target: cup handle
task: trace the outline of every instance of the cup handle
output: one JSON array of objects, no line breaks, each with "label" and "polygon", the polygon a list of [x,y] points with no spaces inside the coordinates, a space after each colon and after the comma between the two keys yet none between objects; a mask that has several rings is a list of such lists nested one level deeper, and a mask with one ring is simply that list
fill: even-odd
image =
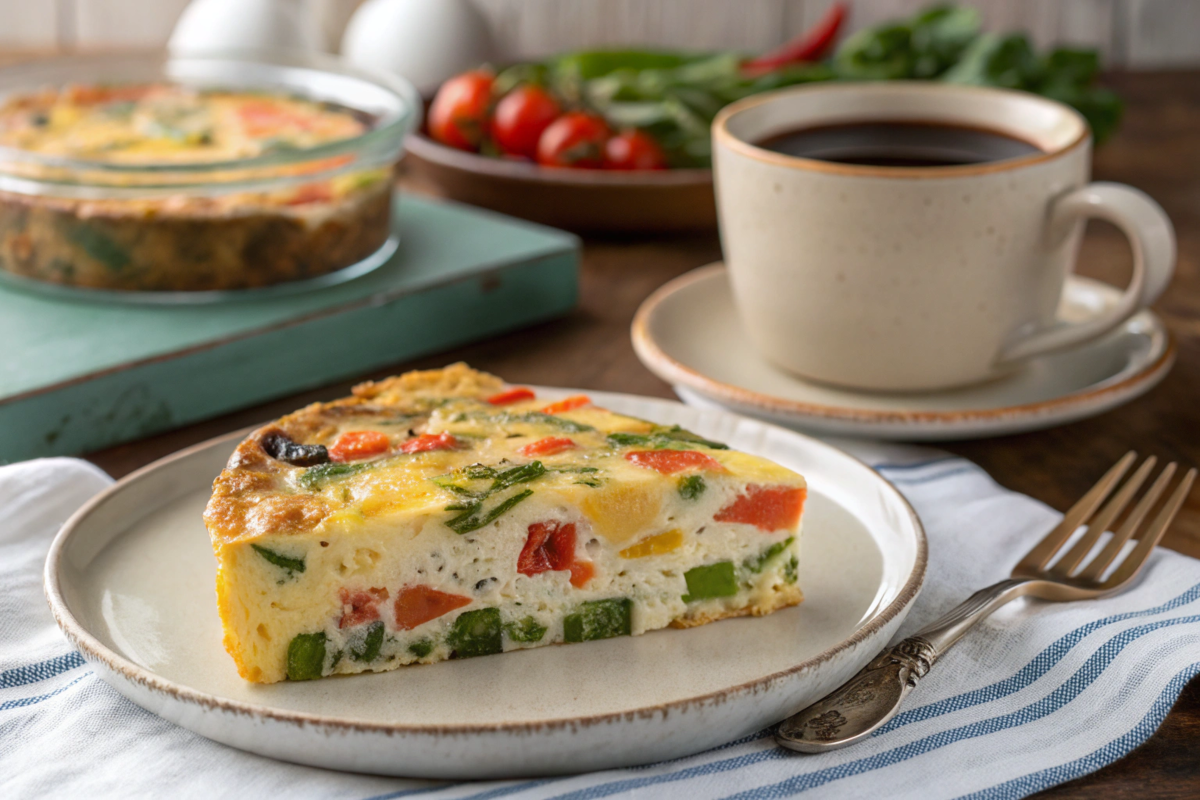
[{"label": "cup handle", "polygon": [[1174,272],[1176,249],[1174,230],[1165,212],[1153,199],[1139,189],[1116,183],[1096,182],[1067,193],[1054,202],[1049,212],[1048,235],[1051,246],[1060,244],[1081,218],[1095,217],[1109,221],[1121,229],[1130,240],[1133,256],[1133,277],[1120,300],[1110,309],[1096,317],[1077,323],[1060,322],[1048,328],[1017,332],[1002,349],[997,363],[1008,364],[1089,341],[1111,330],[1154,301],[1166,287]]}]

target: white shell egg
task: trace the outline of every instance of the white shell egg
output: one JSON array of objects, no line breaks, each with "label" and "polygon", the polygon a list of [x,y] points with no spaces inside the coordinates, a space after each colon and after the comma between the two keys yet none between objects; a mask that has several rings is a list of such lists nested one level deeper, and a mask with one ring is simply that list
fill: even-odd
[{"label": "white shell egg", "polygon": [[392,72],[410,80],[423,95],[432,95],[443,81],[459,73],[479,66],[494,59],[495,49],[487,21],[469,0],[368,0],[355,13],[349,22],[342,40],[341,54],[348,62],[364,68]]},{"label": "white shell egg", "polygon": [[311,52],[321,50],[316,26],[308,19],[301,0],[193,0],[183,12],[175,27],[168,44],[170,51],[176,53],[228,50],[289,50]]}]

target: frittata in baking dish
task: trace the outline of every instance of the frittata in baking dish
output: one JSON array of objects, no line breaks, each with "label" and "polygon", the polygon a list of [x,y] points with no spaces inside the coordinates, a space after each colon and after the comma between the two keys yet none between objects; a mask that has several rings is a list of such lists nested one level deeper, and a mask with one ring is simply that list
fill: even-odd
[{"label": "frittata in baking dish", "polygon": [[306,408],[258,430],[241,442],[215,484],[205,517],[218,563],[217,592],[225,644],[243,679],[263,683],[390,669],[406,664],[486,655],[551,644],[634,635],[668,626],[689,627],[733,616],[766,614],[802,601],[797,581],[799,529],[807,488],[801,475],[682,429],[613,413],[580,396],[552,401],[461,364],[354,387],[353,397]]}]

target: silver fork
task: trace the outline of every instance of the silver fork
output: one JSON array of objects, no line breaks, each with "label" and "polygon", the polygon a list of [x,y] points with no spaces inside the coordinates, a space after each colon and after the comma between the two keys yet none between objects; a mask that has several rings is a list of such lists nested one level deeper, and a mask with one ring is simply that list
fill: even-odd
[{"label": "silver fork", "polygon": [[[880,654],[853,678],[830,695],[781,722],[775,737],[780,745],[801,752],[816,753],[843,747],[867,738],[896,714],[905,698],[938,659],[974,625],[1016,597],[1029,596],[1051,601],[1069,601],[1102,597],[1123,589],[1138,573],[1180,509],[1197,474],[1196,468],[1188,471],[1148,526],[1141,525],[1168,486],[1178,466],[1170,462],[1125,518],[1108,543],[1085,565],[1080,565],[1150,476],[1157,459],[1149,456],[1114,495],[1115,488],[1137,458],[1132,450],[1117,462],[1066,514],[1061,522],[1021,559],[1009,578],[977,592],[954,609],[905,640]],[[1136,533],[1137,544],[1106,578],[1105,573]],[[1087,530],[1069,551],[1055,560],[1075,532],[1085,524]]]}]

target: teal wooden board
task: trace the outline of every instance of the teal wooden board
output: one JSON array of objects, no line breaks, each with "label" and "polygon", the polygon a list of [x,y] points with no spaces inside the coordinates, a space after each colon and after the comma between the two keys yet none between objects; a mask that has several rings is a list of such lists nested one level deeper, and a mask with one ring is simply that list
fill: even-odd
[{"label": "teal wooden board", "polygon": [[66,301],[0,288],[0,462],[90,451],[359,374],[392,363],[435,352],[567,313],[577,300],[578,241],[569,234],[468,207],[405,196],[397,205],[398,253],[378,270],[351,282],[306,294],[202,306],[138,306]]}]

